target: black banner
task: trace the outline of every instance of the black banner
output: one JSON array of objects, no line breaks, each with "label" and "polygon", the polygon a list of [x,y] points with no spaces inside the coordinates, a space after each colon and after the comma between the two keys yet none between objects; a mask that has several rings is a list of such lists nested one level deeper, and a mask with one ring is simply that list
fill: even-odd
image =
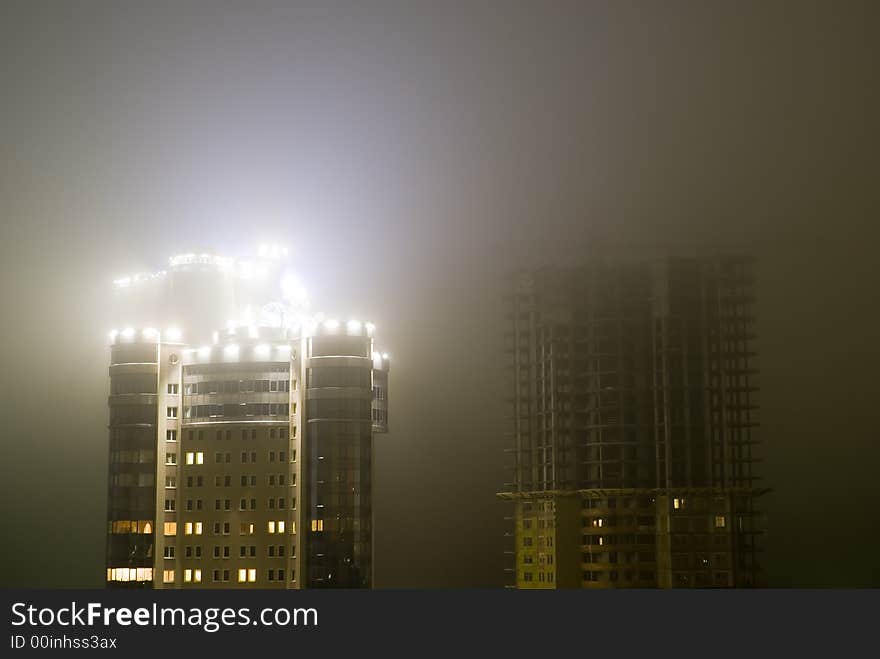
[{"label": "black banner", "polygon": [[278,650],[286,652],[317,651],[336,653],[352,651],[418,655],[440,651],[473,654],[542,656],[568,649],[574,655],[609,651],[612,657],[627,657],[643,652],[703,657],[736,652],[740,657],[762,654],[783,644],[787,655],[802,651],[837,656],[843,648],[872,647],[869,635],[880,600],[879,591],[728,591],[292,591],[194,591],[4,590],[8,652],[25,653],[40,649],[74,650],[97,649],[125,652],[171,652],[175,657],[183,650],[224,652]]}]

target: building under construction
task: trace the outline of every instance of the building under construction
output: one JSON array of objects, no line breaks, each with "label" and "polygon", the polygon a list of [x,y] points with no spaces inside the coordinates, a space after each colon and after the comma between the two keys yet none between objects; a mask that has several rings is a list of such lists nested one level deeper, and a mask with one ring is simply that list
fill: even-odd
[{"label": "building under construction", "polygon": [[510,356],[512,417],[511,478],[499,496],[513,503],[514,573],[517,588],[748,587],[762,584],[760,541],[763,526],[756,499],[765,491],[756,472],[756,391],[754,361],[754,284],[750,258],[725,256],[709,258],[669,258],[657,261],[601,263],[574,269],[544,269],[517,275],[513,284],[506,346]]}]

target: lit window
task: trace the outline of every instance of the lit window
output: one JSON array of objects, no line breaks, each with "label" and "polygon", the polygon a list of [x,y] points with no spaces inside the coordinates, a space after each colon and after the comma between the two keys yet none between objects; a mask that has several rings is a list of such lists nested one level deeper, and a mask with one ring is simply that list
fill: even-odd
[{"label": "lit window", "polygon": [[247,579],[247,570],[242,568],[238,570],[238,582],[241,583],[245,582]]},{"label": "lit window", "polygon": [[172,568],[171,570],[163,570],[163,583],[173,583],[175,579],[175,572]]},{"label": "lit window", "polygon": [[194,464],[194,453],[192,452],[186,452],[185,457],[185,464],[190,465]]},{"label": "lit window", "polygon": [[183,581],[187,583],[191,582],[192,580],[192,569],[185,569],[184,572],[184,577]]},{"label": "lit window", "polygon": [[675,498],[673,501],[673,505],[674,509],[683,509],[685,506],[685,499],[683,498]]},{"label": "lit window", "polygon": [[125,582],[134,581],[141,582],[152,581],[153,577],[153,572],[152,568],[138,568],[121,567],[117,568],[107,568],[107,580],[112,581]]},{"label": "lit window", "polygon": [[198,465],[202,465],[204,462],[204,453],[202,452],[197,452],[195,456],[197,466]]},{"label": "lit window", "polygon": [[317,520],[312,520],[312,531],[323,531],[323,521],[324,520],[321,519]]},{"label": "lit window", "polygon": [[194,527],[194,533],[197,535],[201,535],[203,532],[203,524],[200,520],[199,522],[195,522]]},{"label": "lit window", "polygon": [[255,582],[256,580],[256,569],[251,568],[247,570],[247,578],[248,582]]},{"label": "lit window", "polygon": [[186,522],[185,525],[185,529],[184,534],[187,535],[191,535],[193,531],[193,526],[192,522]]},{"label": "lit window", "polygon": [[177,532],[177,526],[176,522],[164,522],[164,536],[175,536]]},{"label": "lit window", "polygon": [[726,528],[726,515],[715,515],[715,528]]},{"label": "lit window", "polygon": [[193,581],[197,583],[201,582],[202,578],[202,570],[200,569],[195,569],[193,573]]},{"label": "lit window", "polygon": [[268,524],[268,533],[273,534],[275,533],[275,522],[273,521],[269,521]]},{"label": "lit window", "polygon": [[277,522],[277,527],[278,533],[284,533],[285,531],[285,521],[282,520]]}]

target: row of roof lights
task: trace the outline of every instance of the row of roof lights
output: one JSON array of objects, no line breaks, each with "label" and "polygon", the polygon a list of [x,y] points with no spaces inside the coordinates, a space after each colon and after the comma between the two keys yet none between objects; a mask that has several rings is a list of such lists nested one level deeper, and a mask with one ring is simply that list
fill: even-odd
[{"label": "row of roof lights", "polygon": [[[182,338],[182,334],[180,330],[176,328],[167,328],[164,332],[164,334],[157,329],[148,327],[141,330],[141,336],[146,341],[158,341],[163,336],[166,341],[177,342]],[[120,331],[115,329],[109,332],[109,337],[111,341],[115,341],[119,337],[126,341],[133,341],[137,332],[134,328],[128,327]]]}]

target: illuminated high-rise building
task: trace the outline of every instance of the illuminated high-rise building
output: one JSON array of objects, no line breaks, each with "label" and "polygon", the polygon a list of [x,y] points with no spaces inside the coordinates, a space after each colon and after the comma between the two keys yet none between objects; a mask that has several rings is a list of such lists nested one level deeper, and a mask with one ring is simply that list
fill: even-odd
[{"label": "illuminated high-rise building", "polygon": [[[184,304],[172,308],[178,327],[132,328],[111,332],[107,584],[112,587],[193,588],[273,588],[370,587],[372,583],[372,458],[374,433],[388,432],[388,356],[375,350],[373,324],[329,319],[305,313],[301,306],[277,300],[260,305],[249,322],[229,322],[199,343],[187,343],[189,313]],[[239,285],[232,261],[218,270],[216,257],[200,256],[195,272],[210,288],[218,284],[232,292]],[[179,271],[177,286],[198,297],[203,289]],[[213,312],[201,306],[194,319],[197,338],[204,339],[204,315]],[[242,308],[243,298],[223,293],[229,309]],[[150,287],[170,274],[140,278]]]},{"label": "illuminated high-rise building", "polygon": [[517,275],[510,298],[508,345],[512,378],[511,480],[498,496],[514,504],[513,571],[517,588],[744,587],[762,584],[760,545],[763,524],[756,500],[765,491],[759,486],[754,349],[753,279],[747,257],[673,258],[648,262],[596,264],[578,269],[545,269]]}]

